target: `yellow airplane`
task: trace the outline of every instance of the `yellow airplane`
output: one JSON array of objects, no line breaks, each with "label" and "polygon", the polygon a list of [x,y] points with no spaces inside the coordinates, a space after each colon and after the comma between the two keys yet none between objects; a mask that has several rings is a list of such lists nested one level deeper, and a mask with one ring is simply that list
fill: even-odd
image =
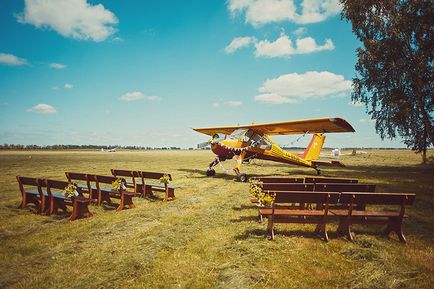
[{"label": "yellow airplane", "polygon": [[[237,157],[237,164],[234,170],[239,181],[245,182],[248,178],[246,174],[240,171],[243,161],[254,159],[261,159],[307,167],[314,168],[319,176],[320,170],[317,166],[324,165],[331,165],[344,166],[339,161],[318,161],[321,149],[325,141],[325,137],[324,133],[345,132],[354,132],[354,129],[348,122],[341,118],[320,118],[313,119],[250,125],[220,127],[200,128],[192,128],[196,131],[213,137],[210,141],[198,145],[198,149],[211,145],[212,150],[217,157],[210,163],[206,173],[208,177],[215,175],[215,170],[212,168],[223,161]],[[284,150],[271,139],[269,135],[289,135],[292,134],[314,134],[308,146],[302,154],[297,155]]]}]

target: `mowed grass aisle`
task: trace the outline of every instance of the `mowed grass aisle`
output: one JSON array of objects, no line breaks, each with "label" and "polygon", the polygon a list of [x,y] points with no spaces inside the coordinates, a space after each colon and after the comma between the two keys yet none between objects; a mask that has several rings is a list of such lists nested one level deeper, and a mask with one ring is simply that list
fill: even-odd
[{"label": "mowed grass aisle", "polygon": [[[409,244],[403,245],[395,239],[389,240],[382,236],[380,227],[355,227],[355,244],[330,233],[331,242],[326,243],[313,234],[314,225],[278,224],[275,242],[266,238],[266,223],[258,224],[256,208],[249,202],[248,185],[234,181],[232,176],[226,176],[218,166],[214,178],[206,178],[203,173],[214,155],[209,151],[156,151],[104,153],[93,151],[69,151],[65,152],[0,152],[0,287],[21,288],[274,288],[324,288],[329,287],[356,288],[434,288],[434,167],[418,165],[420,156],[408,151],[371,151],[367,154],[340,158],[348,166],[344,168],[323,168],[323,176],[359,178],[362,182],[377,183],[377,191],[392,192],[416,192],[416,204],[407,211],[411,217],[403,226]],[[135,199],[136,209],[117,212],[108,207],[89,206],[95,216],[70,223],[64,216],[36,216],[32,209],[16,210],[21,198],[15,176],[43,177],[64,180],[64,171],[69,171],[109,175],[111,168],[171,172],[174,179],[174,184],[181,187],[176,192],[177,200],[165,204],[158,200]],[[257,161],[243,168],[250,175],[271,175],[314,176],[313,170],[261,161]],[[225,161],[224,166],[230,170],[234,163]],[[335,223],[328,227],[331,233],[337,227]]]}]

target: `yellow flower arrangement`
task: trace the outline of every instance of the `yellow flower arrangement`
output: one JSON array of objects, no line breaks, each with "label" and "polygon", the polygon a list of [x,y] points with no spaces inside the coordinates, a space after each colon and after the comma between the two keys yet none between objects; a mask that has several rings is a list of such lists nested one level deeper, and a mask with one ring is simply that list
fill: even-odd
[{"label": "yellow flower arrangement", "polygon": [[126,187],[122,179],[121,178],[117,178],[116,180],[112,182],[112,189],[115,191],[125,190],[126,188]]},{"label": "yellow flower arrangement", "polygon": [[75,185],[71,183],[69,184],[65,187],[64,192],[65,197],[71,197],[78,196],[79,194],[77,190],[77,186],[75,186]]},{"label": "yellow flower arrangement", "polygon": [[249,191],[252,197],[260,199],[259,198],[259,196],[262,192],[262,182],[255,180],[250,180],[249,183],[250,183],[249,186],[250,186]]},{"label": "yellow flower arrangement", "polygon": [[160,178],[160,183],[169,184],[170,182],[170,180],[169,175],[165,174]]},{"label": "yellow flower arrangement", "polygon": [[262,193],[259,195],[259,206],[271,207],[271,206],[275,199],[275,194],[268,191],[264,192],[260,192]]}]

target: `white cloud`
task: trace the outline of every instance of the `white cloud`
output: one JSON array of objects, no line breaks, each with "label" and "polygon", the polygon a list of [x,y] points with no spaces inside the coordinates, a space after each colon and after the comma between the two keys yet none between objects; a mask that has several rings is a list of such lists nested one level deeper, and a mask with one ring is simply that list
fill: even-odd
[{"label": "white cloud", "polygon": [[239,49],[245,47],[247,47],[252,43],[256,42],[256,38],[255,37],[251,37],[247,36],[245,37],[237,37],[233,39],[231,43],[227,46],[224,49],[227,54],[231,54],[238,50]]},{"label": "white cloud", "polygon": [[269,40],[262,40],[255,44],[256,49],[255,54],[258,57],[288,57],[292,55],[301,54],[307,54],[327,50],[333,50],[334,46],[332,40],[326,39],[324,45],[318,45],[315,39],[311,37],[297,39],[294,47],[290,38],[286,35],[283,32],[278,39],[271,43]]},{"label": "white cloud", "polygon": [[66,83],[64,85],[65,90],[66,89],[72,89],[74,86],[72,84]]},{"label": "white cloud", "polygon": [[82,40],[103,41],[108,37],[117,31],[113,26],[119,22],[115,15],[101,4],[93,5],[84,0],[25,0],[25,5],[24,10],[17,18],[20,23],[26,23],[31,24],[39,28],[49,28],[54,30],[63,36]]},{"label": "white cloud", "polygon": [[365,106],[364,105],[364,103],[360,101],[352,101],[347,104],[357,107]]},{"label": "white cloud", "polygon": [[17,66],[24,65],[28,64],[27,60],[16,56],[11,54],[1,53],[0,54],[0,64],[3,64],[13,66]]},{"label": "white cloud", "polygon": [[228,9],[232,14],[241,13],[245,13],[245,22],[257,26],[263,25],[269,23],[276,22],[289,21],[300,24],[305,24],[321,22],[328,18],[338,14],[341,10],[339,0],[303,0],[298,7],[294,0],[228,0]]},{"label": "white cloud", "polygon": [[142,92],[138,91],[133,91],[135,92],[130,92],[126,93],[120,97],[121,100],[128,101],[134,101],[138,100],[145,99],[149,101],[156,101],[161,100],[161,97],[155,95],[151,96],[145,96]]},{"label": "white cloud", "polygon": [[143,93],[138,91],[134,91],[136,92],[130,92],[126,93],[120,97],[121,100],[128,101],[133,101],[138,100],[146,98],[145,97]]},{"label": "white cloud", "polygon": [[26,110],[29,112],[34,112],[44,114],[52,114],[57,113],[57,112],[56,108],[50,105],[46,104],[38,104]]},{"label": "white cloud", "polygon": [[310,71],[303,74],[293,73],[282,75],[277,78],[265,81],[259,89],[260,94],[255,97],[256,101],[278,104],[287,103],[296,103],[311,98],[316,98],[334,95],[340,95],[347,92],[351,89],[351,81],[344,79],[344,76],[335,74],[327,71],[318,72],[316,71]]},{"label": "white cloud", "polygon": [[242,105],[242,101],[234,100],[230,101],[225,101],[224,104],[235,107],[237,106],[241,106]]},{"label": "white cloud", "polygon": [[57,69],[65,69],[67,66],[63,64],[59,63],[50,63],[50,68]]},{"label": "white cloud", "polygon": [[217,107],[215,108],[220,107],[220,103],[219,102],[214,102],[213,105],[212,103],[213,107]]}]

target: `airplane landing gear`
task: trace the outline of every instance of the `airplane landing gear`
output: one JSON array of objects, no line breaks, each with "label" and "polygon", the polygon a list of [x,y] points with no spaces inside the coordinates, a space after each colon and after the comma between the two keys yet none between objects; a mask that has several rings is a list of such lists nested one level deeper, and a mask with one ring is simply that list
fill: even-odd
[{"label": "airplane landing gear", "polygon": [[317,168],[315,168],[315,169],[317,173],[317,175],[320,175],[321,174],[321,170]]},{"label": "airplane landing gear", "polygon": [[241,173],[238,175],[237,176],[238,181],[245,182],[247,182],[248,178],[246,174],[245,173]]},{"label": "airplane landing gear", "polygon": [[215,171],[214,169],[210,168],[208,168],[206,172],[206,175],[209,176],[214,176],[216,172]]}]

